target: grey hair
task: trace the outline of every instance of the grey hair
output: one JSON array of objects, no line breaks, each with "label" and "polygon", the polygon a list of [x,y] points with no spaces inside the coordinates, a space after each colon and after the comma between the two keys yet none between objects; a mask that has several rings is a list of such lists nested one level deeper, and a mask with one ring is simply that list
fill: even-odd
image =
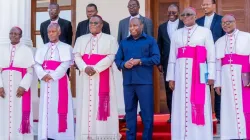
[{"label": "grey hair", "polygon": [[61,31],[60,25],[57,23],[50,23],[47,29],[48,31],[49,28],[56,27],[58,31]]}]

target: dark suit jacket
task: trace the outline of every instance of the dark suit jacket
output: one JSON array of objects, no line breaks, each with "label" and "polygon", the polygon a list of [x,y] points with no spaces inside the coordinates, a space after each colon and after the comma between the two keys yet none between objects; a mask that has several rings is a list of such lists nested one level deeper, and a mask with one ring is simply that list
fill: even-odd
[{"label": "dark suit jacket", "polygon": [[[71,45],[72,43],[72,27],[71,22],[61,18],[58,19],[58,24],[60,25],[61,31],[61,35],[59,36],[59,40],[67,44]],[[42,23],[41,22],[40,30],[41,36],[44,43],[45,44],[49,42],[49,40],[47,30],[48,27],[51,22],[51,20],[48,20],[46,21]]]},{"label": "dark suit jacket", "polygon": [[[118,39],[117,37],[118,43],[122,40],[128,37],[129,33],[129,28],[130,16],[126,18],[121,20],[119,23],[118,34]],[[147,18],[140,15],[140,19],[141,19],[144,25],[144,27],[143,32],[147,34],[148,35],[153,36],[153,27],[152,20]]]},{"label": "dark suit jacket", "polygon": [[[80,22],[79,21],[77,28],[75,40],[82,35],[84,35],[90,33],[89,28],[89,20],[85,20]],[[108,23],[105,21],[103,21],[103,25],[102,32],[108,34],[110,34],[110,30],[109,23]]]},{"label": "dark suit jacket", "polygon": [[[168,61],[169,57],[170,49],[170,45],[171,41],[168,34],[167,29],[168,21],[164,23],[159,26],[158,31],[158,37],[157,42],[160,50],[161,56],[161,64],[163,67],[164,72],[166,75]],[[184,27],[184,23],[180,20],[179,22],[178,29]]]},{"label": "dark suit jacket", "polygon": [[[222,28],[221,23],[222,16],[219,15],[215,13],[212,21],[210,29],[213,35],[214,42],[216,42],[218,39],[224,35],[225,35],[225,33]],[[204,26],[205,18],[205,16],[202,17],[196,20],[196,23],[200,26]]]}]

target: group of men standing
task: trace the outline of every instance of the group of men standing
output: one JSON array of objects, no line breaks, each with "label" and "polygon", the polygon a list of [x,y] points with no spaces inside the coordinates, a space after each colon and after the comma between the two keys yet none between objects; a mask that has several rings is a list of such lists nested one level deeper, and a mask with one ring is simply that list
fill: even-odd
[{"label": "group of men standing", "polygon": [[[248,46],[250,42],[250,34],[236,29],[236,18],[229,13],[223,17],[218,15],[214,12],[216,0],[203,0],[202,6],[206,15],[196,20],[196,10],[191,7],[185,8],[180,15],[178,6],[173,4],[168,7],[168,21],[159,26],[157,42],[153,37],[152,20],[139,15],[140,3],[136,0],[130,0],[127,5],[131,16],[120,21],[117,39],[110,35],[109,24],[103,20],[101,16],[97,15],[98,11],[95,4],[89,4],[86,9],[88,19],[79,23],[77,29],[74,48],[71,47],[72,41],[72,27],[69,21],[59,18],[59,5],[54,3],[50,4],[49,9],[50,19],[41,24],[41,35],[45,45],[38,48],[34,56],[30,48],[20,43],[23,31],[18,27],[13,27],[9,32],[10,45],[1,47],[0,58],[0,115],[0,131],[0,139],[7,140],[34,140],[32,128],[33,124],[30,87],[35,72],[41,82],[40,93],[38,140],[52,139],[57,140],[120,139],[116,94],[116,86],[112,67],[114,62],[123,75],[123,83],[127,130],[126,139],[136,139],[137,109],[139,101],[141,110],[140,115],[144,124],[143,140],[151,140],[153,131],[153,67],[157,66],[160,72],[164,73],[167,102],[171,117],[168,121],[171,125],[172,140],[182,140],[186,139],[197,140],[204,139],[213,140],[212,123],[212,114],[210,92],[214,85],[216,90],[215,103],[216,118],[221,122],[221,139],[250,139],[250,108],[248,104],[250,97],[250,65],[249,60],[250,50]],[[74,121],[72,97],[67,72],[70,66],[75,63],[80,73],[77,83],[82,86],[77,88],[76,125],[74,130]]]}]

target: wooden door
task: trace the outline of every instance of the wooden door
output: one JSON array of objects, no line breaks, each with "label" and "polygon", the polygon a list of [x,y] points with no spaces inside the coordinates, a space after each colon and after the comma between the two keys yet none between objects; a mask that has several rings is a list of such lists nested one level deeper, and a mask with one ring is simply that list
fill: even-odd
[{"label": "wooden door", "polygon": [[218,13],[222,15],[229,14],[233,14],[235,16],[236,20],[237,27],[238,29],[243,31],[250,32],[250,0],[218,0]]}]

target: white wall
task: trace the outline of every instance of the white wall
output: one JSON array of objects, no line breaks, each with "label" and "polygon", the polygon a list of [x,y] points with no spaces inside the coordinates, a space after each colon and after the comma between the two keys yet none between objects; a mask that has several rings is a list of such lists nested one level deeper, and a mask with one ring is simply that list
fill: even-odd
[{"label": "white wall", "polygon": [[[111,32],[112,35],[116,37],[117,35],[118,29],[118,25],[120,20],[129,16],[129,13],[127,8],[128,2],[130,0],[77,0],[76,7],[76,24],[81,21],[87,19],[86,14],[86,7],[89,3],[93,3],[96,4],[99,12],[98,14],[106,21],[110,24]],[[140,4],[140,14],[143,16],[145,16],[145,0],[139,0]]]}]

